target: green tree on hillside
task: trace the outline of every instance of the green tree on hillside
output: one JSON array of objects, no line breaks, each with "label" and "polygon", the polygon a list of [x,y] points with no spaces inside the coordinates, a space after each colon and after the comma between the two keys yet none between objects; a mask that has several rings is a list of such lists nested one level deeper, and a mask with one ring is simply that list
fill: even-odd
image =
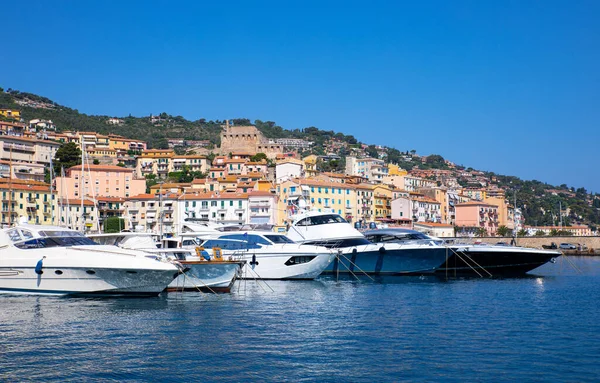
[{"label": "green tree on hillside", "polygon": [[71,142],[72,143],[67,143],[60,146],[56,153],[53,165],[54,165],[54,170],[57,175],[61,174],[61,167],[65,169],[81,164],[81,151],[75,143]]},{"label": "green tree on hillside", "polygon": [[250,161],[255,162],[259,162],[263,160],[267,161],[267,155],[264,153],[260,152],[250,157]]}]

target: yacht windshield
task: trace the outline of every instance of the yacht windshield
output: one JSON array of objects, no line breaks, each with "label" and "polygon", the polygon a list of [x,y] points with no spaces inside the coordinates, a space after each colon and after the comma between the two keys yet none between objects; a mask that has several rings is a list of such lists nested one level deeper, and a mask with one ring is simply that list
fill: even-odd
[{"label": "yacht windshield", "polygon": [[14,244],[16,248],[17,247],[23,249],[41,248],[60,247],[66,247],[88,245],[96,245],[98,244],[86,237],[82,236],[71,236],[69,237],[52,237],[38,238]]},{"label": "yacht windshield", "polygon": [[323,215],[308,217],[302,219],[296,223],[296,226],[308,226],[328,224],[335,223],[348,223],[345,219],[338,215],[334,214],[326,214],[328,215]]},{"label": "yacht windshield", "polygon": [[52,230],[54,231],[41,231],[39,232],[40,236],[47,237],[81,237],[86,238],[83,234],[75,231],[58,231]]},{"label": "yacht windshield", "polygon": [[325,239],[321,240],[309,241],[305,242],[305,244],[319,246],[323,246],[329,248],[342,248],[358,246],[367,245],[371,244],[371,242],[365,238],[348,238],[346,239]]},{"label": "yacht windshield", "polygon": [[264,237],[268,239],[275,244],[288,243],[294,243],[294,241],[293,241],[284,235],[264,235]]}]

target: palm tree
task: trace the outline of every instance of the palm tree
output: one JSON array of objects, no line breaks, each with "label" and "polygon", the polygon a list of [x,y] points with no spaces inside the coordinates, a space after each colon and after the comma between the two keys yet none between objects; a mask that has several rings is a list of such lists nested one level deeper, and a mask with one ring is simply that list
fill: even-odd
[{"label": "palm tree", "polygon": [[478,228],[477,227],[476,233],[479,237],[483,237],[487,236],[488,233],[486,229],[482,227]]},{"label": "palm tree", "polygon": [[503,237],[505,237],[509,236],[512,232],[513,231],[504,225],[500,225],[502,226],[499,226],[496,232],[496,235]]}]

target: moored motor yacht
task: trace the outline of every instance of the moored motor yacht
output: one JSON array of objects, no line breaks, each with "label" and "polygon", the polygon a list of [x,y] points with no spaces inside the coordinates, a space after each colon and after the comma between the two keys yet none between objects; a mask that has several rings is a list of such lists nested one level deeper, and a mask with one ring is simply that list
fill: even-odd
[{"label": "moored motor yacht", "polygon": [[192,243],[188,242],[193,238],[188,237],[183,240],[183,247],[198,246],[222,253],[223,258],[241,259],[245,261],[240,278],[245,279],[315,279],[328,266],[335,257],[331,251],[324,247],[299,244],[295,243],[284,235],[272,232],[254,231],[247,232],[227,232]]},{"label": "moored motor yacht", "polygon": [[[172,260],[182,265],[185,271],[179,275],[169,284],[167,291],[195,291],[199,290],[205,292],[229,292],[235,281],[245,261],[241,260],[219,258],[212,256],[207,252],[203,253],[200,249],[196,250],[194,246],[184,248],[176,246],[171,248],[167,246],[158,248],[152,234],[145,233],[123,232],[110,234],[91,234],[87,236],[99,243],[115,245],[121,248],[143,251],[147,257]],[[189,244],[196,244],[195,241]]]},{"label": "moored motor yacht", "polygon": [[[561,255],[560,251],[555,251],[504,245],[470,244],[446,244],[448,251],[447,259],[437,269],[438,273],[451,276],[480,276],[491,277],[523,275],[532,270],[553,260]],[[402,228],[393,228],[367,231],[363,234],[372,242],[384,244],[393,243],[409,243],[417,241],[436,241],[441,244],[445,242],[440,239],[431,237],[423,233],[413,230]]]},{"label": "moored motor yacht", "polygon": [[165,289],[179,273],[179,269],[171,262],[146,258],[142,253],[111,246],[99,245],[76,231],[60,227],[35,225],[21,225],[16,227],[0,230],[0,292],[7,293],[60,295],[79,295],[83,294],[98,295],[157,295]]},{"label": "moored motor yacht", "polygon": [[334,249],[338,255],[334,261],[324,270],[324,274],[350,273],[352,274],[361,273],[379,275],[412,275],[431,274],[446,260],[446,249],[433,241],[406,244],[373,244],[341,216],[334,213],[320,212],[312,210],[300,213],[292,217],[292,223],[288,231],[288,236],[296,242],[319,245]]}]

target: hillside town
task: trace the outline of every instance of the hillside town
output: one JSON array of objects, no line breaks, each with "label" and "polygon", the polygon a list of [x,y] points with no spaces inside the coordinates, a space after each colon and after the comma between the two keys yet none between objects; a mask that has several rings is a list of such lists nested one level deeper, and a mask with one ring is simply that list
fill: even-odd
[{"label": "hillside town", "polygon": [[[326,142],[323,155],[301,155],[313,146],[313,142],[293,138],[268,139],[254,126],[238,126],[226,121],[222,128],[219,147],[208,149],[209,141],[174,138],[168,139],[169,149],[150,149],[146,142],[120,135],[81,131],[60,131],[51,120],[35,119],[24,121],[19,110],[0,109],[0,187],[2,191],[2,226],[9,226],[21,220],[44,225],[64,225],[83,232],[103,232],[105,220],[114,217],[122,218],[122,229],[168,235],[180,232],[186,220],[203,220],[235,225],[252,224],[271,224],[283,230],[295,214],[304,209],[312,209],[339,214],[358,228],[396,226],[409,227],[438,237],[473,236],[549,235],[560,231],[579,236],[597,235],[590,227],[583,225],[536,226],[524,221],[519,203],[507,197],[507,192],[481,171],[461,168],[444,159],[444,168],[423,168],[416,166],[409,170],[387,161],[384,147],[377,147],[374,153],[366,144],[352,145],[334,138]],[[48,176],[59,147],[69,142],[84,150],[81,163]],[[426,164],[429,158],[412,151],[402,155],[405,162]],[[345,170],[334,172],[328,164],[341,161],[340,149],[344,151]],[[120,125],[124,120],[109,117],[105,124]],[[174,180],[173,175],[191,174],[185,182]]]}]

